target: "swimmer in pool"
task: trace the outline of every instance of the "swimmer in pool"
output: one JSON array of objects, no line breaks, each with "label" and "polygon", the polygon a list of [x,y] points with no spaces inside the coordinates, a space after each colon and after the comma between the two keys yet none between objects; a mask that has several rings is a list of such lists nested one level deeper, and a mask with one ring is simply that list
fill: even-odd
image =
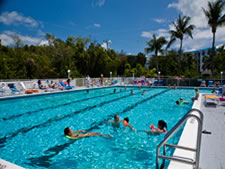
[{"label": "swimmer in pool", "polygon": [[180,105],[180,103],[177,99],[176,101],[176,105]]},{"label": "swimmer in pool", "polygon": [[[67,136],[74,138],[79,138],[88,137],[99,136],[107,138],[112,137],[111,135],[104,135],[97,132],[94,132],[86,133],[86,131],[82,130],[74,131],[70,130],[72,129],[68,127],[64,129],[64,135]],[[84,133],[82,134],[76,134],[78,133]]]},{"label": "swimmer in pool", "polygon": [[114,118],[115,119],[111,121],[107,121],[106,124],[111,123],[113,123],[111,124],[115,127],[119,127],[121,122],[119,115],[115,115]]},{"label": "swimmer in pool", "polygon": [[123,124],[125,127],[125,128],[128,127],[133,130],[135,130],[134,127],[129,124],[129,118],[127,116],[125,119],[124,117]]},{"label": "swimmer in pool", "polygon": [[158,123],[158,127],[156,127],[152,124],[148,127],[152,130],[148,131],[150,130],[142,130],[148,134],[152,135],[156,135],[164,133],[168,132],[167,131],[166,128],[167,130],[167,123],[163,120],[159,120]]},{"label": "swimmer in pool", "polygon": [[146,94],[146,90],[143,90],[142,95],[143,97],[145,92]]},{"label": "swimmer in pool", "polygon": [[183,98],[180,98],[181,105],[182,104],[189,104],[189,102],[188,101],[184,101]]},{"label": "swimmer in pool", "polygon": [[134,93],[133,88],[131,91],[132,96]]}]

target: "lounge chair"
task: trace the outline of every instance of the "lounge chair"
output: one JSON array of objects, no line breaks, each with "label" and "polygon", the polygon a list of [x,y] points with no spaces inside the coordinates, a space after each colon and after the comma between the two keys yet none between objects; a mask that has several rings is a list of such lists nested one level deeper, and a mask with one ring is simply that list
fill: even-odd
[{"label": "lounge chair", "polygon": [[158,80],[154,80],[154,81],[153,85],[156,86],[158,86],[159,85]]},{"label": "lounge chair", "polygon": [[205,102],[205,106],[214,105],[212,106],[217,106],[219,102],[220,101],[218,96],[214,95],[205,95],[204,97],[205,99],[204,104]]},{"label": "lounge chair", "polygon": [[7,95],[8,93],[8,96],[11,92],[9,88],[7,86],[5,82],[1,82],[3,83],[0,83],[0,93],[2,96],[6,94]]},{"label": "lounge chair", "polygon": [[20,94],[21,92],[22,91],[18,90],[14,84],[15,83],[9,83],[8,86],[10,88],[11,92],[11,94],[14,94],[19,93]]},{"label": "lounge chair", "polygon": [[60,85],[66,89],[69,90],[73,88],[71,86],[67,86],[61,81],[60,80]]},{"label": "lounge chair", "polygon": [[213,87],[214,85],[213,81],[208,81],[208,87]]},{"label": "lounge chair", "polygon": [[159,85],[162,86],[163,86],[163,80],[159,80]]},{"label": "lounge chair", "polygon": [[202,81],[200,87],[206,87],[206,81]]},{"label": "lounge chair", "polygon": [[22,87],[26,94],[40,93],[39,92],[41,91],[38,89],[27,89],[24,83],[22,82],[20,82],[21,87]]}]

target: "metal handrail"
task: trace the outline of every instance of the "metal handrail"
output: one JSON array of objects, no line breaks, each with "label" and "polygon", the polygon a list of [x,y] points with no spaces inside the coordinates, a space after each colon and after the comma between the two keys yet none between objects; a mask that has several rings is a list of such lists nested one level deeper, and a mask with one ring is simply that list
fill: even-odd
[{"label": "metal handrail", "polygon": [[[170,131],[166,134],[163,141],[157,146],[156,159],[156,169],[159,169],[159,158],[163,159],[163,167],[165,163],[165,160],[171,160],[188,164],[195,166],[195,169],[198,169],[199,167],[200,148],[201,144],[202,125],[203,123],[203,114],[200,110],[196,109],[191,109]],[[166,143],[189,118],[191,118],[191,117],[195,118],[197,120],[198,124],[197,142],[196,149],[182,146],[177,145],[169,144]],[[191,159],[187,158],[174,156],[175,157],[166,156],[166,146],[176,148],[182,149],[184,150],[196,152],[195,159],[195,161]],[[197,116],[193,114],[190,113],[195,111],[198,112],[200,116],[200,117]],[[160,155],[160,149],[163,145],[163,155]]]}]

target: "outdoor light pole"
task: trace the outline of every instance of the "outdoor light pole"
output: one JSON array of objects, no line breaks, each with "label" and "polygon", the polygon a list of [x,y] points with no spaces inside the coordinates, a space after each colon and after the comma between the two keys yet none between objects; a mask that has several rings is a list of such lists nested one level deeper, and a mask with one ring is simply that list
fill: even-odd
[{"label": "outdoor light pole", "polygon": [[160,74],[161,72],[159,70],[158,75],[158,86],[159,84],[160,78]]},{"label": "outdoor light pole", "polygon": [[112,72],[110,72],[110,78],[112,81]]},{"label": "outdoor light pole", "polygon": [[70,69],[68,69],[67,73],[68,71],[68,80],[70,77]]},{"label": "outdoor light pole", "polygon": [[222,78],[223,72],[221,72],[221,86],[222,84]]}]

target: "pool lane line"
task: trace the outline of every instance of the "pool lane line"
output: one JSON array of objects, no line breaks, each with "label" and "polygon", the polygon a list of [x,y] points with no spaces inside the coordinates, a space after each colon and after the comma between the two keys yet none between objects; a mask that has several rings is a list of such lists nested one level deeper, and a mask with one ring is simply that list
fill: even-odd
[{"label": "pool lane line", "polygon": [[80,100],[76,100],[71,102],[66,103],[57,105],[55,106],[48,107],[39,109],[38,110],[30,111],[23,113],[15,115],[14,115],[7,117],[3,117],[2,120],[5,121],[15,119],[25,115],[31,115],[31,114],[46,110],[51,109],[57,108],[59,107],[66,106],[71,104],[78,103],[80,102],[89,100],[102,97],[107,96],[108,96],[119,93],[125,92],[127,91],[122,91],[120,92],[114,93],[104,94],[106,95],[101,95],[89,98],[85,98]]},{"label": "pool lane line", "polygon": [[137,93],[132,95],[130,94],[117,98],[111,100],[105,101],[96,105],[87,107],[74,112],[69,114],[67,114],[61,117],[57,116],[48,120],[43,123],[29,127],[22,128],[18,130],[15,132],[11,133],[7,136],[0,138],[0,147],[4,146],[3,144],[9,139],[14,137],[20,133],[26,133],[35,128],[44,127],[53,122],[59,121],[69,117],[73,117],[75,115],[83,112],[88,111],[97,107],[100,107],[106,104],[122,99],[139,94],[142,92],[137,92]]},{"label": "pool lane line", "polygon": [[[51,147],[44,151],[45,154],[47,154],[36,158],[34,157],[27,159],[31,161],[31,163],[27,163],[25,164],[31,165],[35,167],[39,166],[44,167],[50,167],[51,163],[51,158],[57,155],[71,144],[72,144],[76,141],[79,141],[77,140],[69,140],[69,141],[61,145],[57,145],[53,147]],[[170,90],[169,89],[165,90],[149,97],[126,108],[123,111],[119,112],[109,115],[105,118],[90,128],[84,131],[90,131],[94,129],[99,129],[99,126],[104,125],[106,121],[107,121],[114,117],[113,116],[117,114],[120,115],[127,112],[132,109],[136,107],[136,106],[152,99]],[[35,164],[37,165],[34,165]]]}]

